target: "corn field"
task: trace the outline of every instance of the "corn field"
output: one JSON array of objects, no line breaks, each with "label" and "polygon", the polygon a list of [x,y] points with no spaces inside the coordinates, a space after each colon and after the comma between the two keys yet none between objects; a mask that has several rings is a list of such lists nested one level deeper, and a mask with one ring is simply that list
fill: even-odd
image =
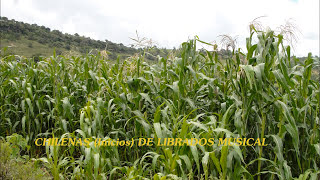
[{"label": "corn field", "polygon": [[[28,147],[20,153],[29,157],[40,166],[45,166],[53,179],[210,179],[228,179],[232,180],[243,179],[320,179],[320,168],[319,83],[311,78],[312,70],[319,66],[319,60],[314,58],[309,54],[307,59],[303,62],[292,56],[290,46],[285,46],[283,33],[278,34],[271,30],[261,31],[251,28],[250,35],[246,40],[246,50],[234,49],[227,59],[221,59],[218,54],[216,45],[212,45],[213,50],[202,53],[197,50],[197,44],[211,45],[196,38],[182,43],[179,57],[170,56],[166,58],[160,57],[154,64],[144,60],[144,54],[121,61],[112,62],[99,55],[73,56],[68,58],[54,55],[49,58],[44,58],[38,62],[13,55],[2,57],[0,63],[0,135],[5,142],[7,137],[17,133],[24,138]],[[268,146],[219,146],[215,144],[211,146],[139,146],[135,143],[133,147],[121,146],[95,146],[93,142],[85,146],[35,146],[35,139],[55,137],[132,140],[143,138],[207,138],[265,138]]]}]

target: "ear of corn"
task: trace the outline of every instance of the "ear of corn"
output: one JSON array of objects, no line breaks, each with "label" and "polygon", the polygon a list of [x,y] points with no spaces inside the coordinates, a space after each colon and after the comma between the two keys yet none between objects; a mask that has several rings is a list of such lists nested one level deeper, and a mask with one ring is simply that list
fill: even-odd
[{"label": "ear of corn", "polygon": [[[36,63],[29,59],[20,58],[18,62],[15,56],[2,57],[0,63],[0,136],[4,137],[16,133],[22,134],[30,146],[29,154],[41,161],[49,168],[54,179],[66,178],[111,179],[139,179],[144,177],[158,179],[187,179],[281,179],[306,178],[317,179],[319,175],[320,154],[319,111],[319,83],[311,79],[312,68],[319,65],[319,60],[314,58],[310,54],[304,62],[298,61],[290,56],[290,47],[284,47],[282,34],[277,35],[273,31],[263,32],[252,30],[247,41],[247,54],[234,49],[232,54],[227,59],[219,60],[215,45],[213,51],[208,51],[203,55],[196,50],[196,43],[206,43],[196,38],[181,45],[181,58],[161,58],[154,64],[144,62],[143,55],[122,61],[110,62],[99,56],[91,55],[67,58],[62,56],[53,56]],[[40,137],[47,138],[54,137],[118,139],[138,141],[139,138],[223,138],[266,138],[267,147],[252,146],[183,146],[139,146],[135,144],[131,147],[95,147],[92,142],[87,146],[71,146],[63,147],[47,146],[45,150],[35,146],[34,140]],[[252,37],[256,33],[258,38],[257,43],[253,43]]]}]

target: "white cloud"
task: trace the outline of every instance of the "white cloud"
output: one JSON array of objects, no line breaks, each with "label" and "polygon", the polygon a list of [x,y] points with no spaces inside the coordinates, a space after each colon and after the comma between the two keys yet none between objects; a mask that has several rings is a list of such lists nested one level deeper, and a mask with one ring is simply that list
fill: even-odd
[{"label": "white cloud", "polygon": [[134,0],[136,1],[126,0],[109,1],[95,0],[88,1],[82,0],[70,0],[66,1],[62,0],[51,1],[35,0],[2,0],[1,14],[11,19],[48,26],[52,29],[58,29],[64,32],[83,35],[102,40],[107,39],[116,42],[128,45],[132,41],[128,37],[134,37],[136,29],[139,34],[153,39],[161,46],[170,48],[179,46],[184,41],[197,35],[203,40],[209,42],[218,41],[217,35],[228,34],[232,36],[238,36],[238,43],[240,47],[244,47],[245,39],[248,35],[248,25],[250,21],[259,16],[268,16],[262,20],[264,24],[274,28],[281,25],[288,19],[292,18],[301,31],[300,38],[295,48],[295,54],[299,56],[305,56],[309,51],[319,56],[319,1],[317,0],[250,0],[227,0],[223,1],[201,0],[194,1],[184,0],[169,0]]}]

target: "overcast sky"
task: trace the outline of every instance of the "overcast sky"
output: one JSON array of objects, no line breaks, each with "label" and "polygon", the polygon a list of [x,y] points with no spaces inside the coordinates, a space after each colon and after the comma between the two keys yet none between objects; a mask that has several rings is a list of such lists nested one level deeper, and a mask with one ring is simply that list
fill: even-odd
[{"label": "overcast sky", "polygon": [[248,24],[255,18],[261,16],[267,16],[259,20],[265,25],[274,28],[285,24],[286,20],[292,19],[299,29],[300,33],[298,33],[299,40],[295,47],[294,54],[298,56],[306,56],[309,51],[315,55],[319,55],[319,0],[205,0],[190,1],[186,0],[104,0],[8,0],[1,0],[1,16],[5,16],[11,19],[42,25],[68,33],[72,34],[77,33],[94,39],[107,40],[128,45],[132,43],[129,37],[135,37],[136,29],[140,36],[151,38],[161,47],[166,47],[168,48],[177,47],[183,42],[198,35],[201,40],[209,42],[219,42],[218,35],[227,34],[237,38],[237,45],[245,51],[245,39],[249,34]]}]

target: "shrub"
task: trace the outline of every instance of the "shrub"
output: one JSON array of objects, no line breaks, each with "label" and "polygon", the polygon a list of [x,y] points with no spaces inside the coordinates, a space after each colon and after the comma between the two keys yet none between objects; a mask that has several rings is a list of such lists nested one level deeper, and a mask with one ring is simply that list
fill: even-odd
[{"label": "shrub", "polygon": [[20,150],[21,150],[27,147],[26,140],[20,135],[15,134],[11,136],[7,137],[7,141],[0,140],[0,179],[21,179],[30,180],[53,179],[50,175],[46,170],[42,168],[42,169],[35,165],[35,163],[28,160],[28,156],[20,157]]}]

